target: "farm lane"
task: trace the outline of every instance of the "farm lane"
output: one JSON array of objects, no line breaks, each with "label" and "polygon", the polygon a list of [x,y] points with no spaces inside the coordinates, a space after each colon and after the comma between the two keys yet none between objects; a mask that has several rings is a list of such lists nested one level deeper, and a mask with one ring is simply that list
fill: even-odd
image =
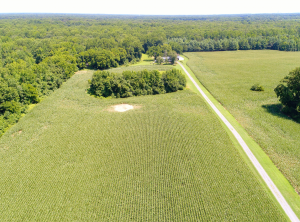
[{"label": "farm lane", "polygon": [[271,179],[251,151],[245,142],[240,135],[229,122],[222,114],[206,95],[185,68],[179,61],[178,63],[182,68],[193,83],[197,89],[201,94],[214,111],[220,118],[228,128],[233,134],[251,161],[273,194],[281,206],[292,222],[300,222],[300,221],[285,199]]}]

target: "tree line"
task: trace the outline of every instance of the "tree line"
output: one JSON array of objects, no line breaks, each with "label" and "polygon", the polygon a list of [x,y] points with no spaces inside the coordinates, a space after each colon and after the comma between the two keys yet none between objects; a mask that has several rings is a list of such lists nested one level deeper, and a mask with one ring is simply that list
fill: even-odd
[{"label": "tree line", "polygon": [[300,39],[293,36],[287,36],[265,37],[260,36],[258,37],[254,37],[242,38],[240,37],[236,38],[222,39],[218,40],[210,39],[205,39],[201,41],[193,40],[189,40],[185,38],[173,38],[168,40],[167,43],[172,46],[172,49],[179,53],[186,52],[209,51],[223,51],[246,50],[261,50],[265,49],[285,51],[300,51]]}]

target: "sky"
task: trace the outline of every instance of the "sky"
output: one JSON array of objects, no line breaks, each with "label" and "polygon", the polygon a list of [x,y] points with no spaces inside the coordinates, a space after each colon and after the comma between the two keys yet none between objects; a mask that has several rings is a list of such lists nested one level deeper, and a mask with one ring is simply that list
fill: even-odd
[{"label": "sky", "polygon": [[153,15],[199,15],[222,14],[246,14],[269,13],[295,13],[300,12],[300,0],[197,0],[143,0],[73,0],[1,0],[0,13],[64,13],[97,14],[130,14]]}]

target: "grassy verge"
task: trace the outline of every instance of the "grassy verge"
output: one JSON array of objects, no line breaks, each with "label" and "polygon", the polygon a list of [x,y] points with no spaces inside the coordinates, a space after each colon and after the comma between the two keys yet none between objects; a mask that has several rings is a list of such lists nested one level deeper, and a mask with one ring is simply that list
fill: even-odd
[{"label": "grassy verge", "polygon": [[[295,190],[284,176],[278,169],[258,144],[250,137],[248,133],[230,113],[224,108],[198,80],[191,70],[186,64],[188,57],[184,56],[185,59],[183,63],[185,67],[193,77],[198,83],[201,88],[206,94],[209,98],[233,126],[239,133],[245,141],[255,156],[271,178],[283,195],[294,211],[299,218],[300,216],[300,199],[299,195],[295,191]],[[248,159],[241,147],[235,142],[237,147],[239,147],[239,151],[242,155],[248,164],[252,169],[254,168],[251,163]],[[235,139],[228,130],[227,130],[233,141],[235,141]],[[191,87],[192,90],[196,90],[195,88]]]}]

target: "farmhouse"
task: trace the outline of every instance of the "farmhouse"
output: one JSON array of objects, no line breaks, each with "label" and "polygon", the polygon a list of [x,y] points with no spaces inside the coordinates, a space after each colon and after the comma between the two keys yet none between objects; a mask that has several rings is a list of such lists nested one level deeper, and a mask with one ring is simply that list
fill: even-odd
[{"label": "farmhouse", "polygon": [[[177,60],[181,61],[185,59],[184,58],[178,55],[177,58]],[[169,57],[162,57],[163,60],[168,59],[170,61]]]}]

